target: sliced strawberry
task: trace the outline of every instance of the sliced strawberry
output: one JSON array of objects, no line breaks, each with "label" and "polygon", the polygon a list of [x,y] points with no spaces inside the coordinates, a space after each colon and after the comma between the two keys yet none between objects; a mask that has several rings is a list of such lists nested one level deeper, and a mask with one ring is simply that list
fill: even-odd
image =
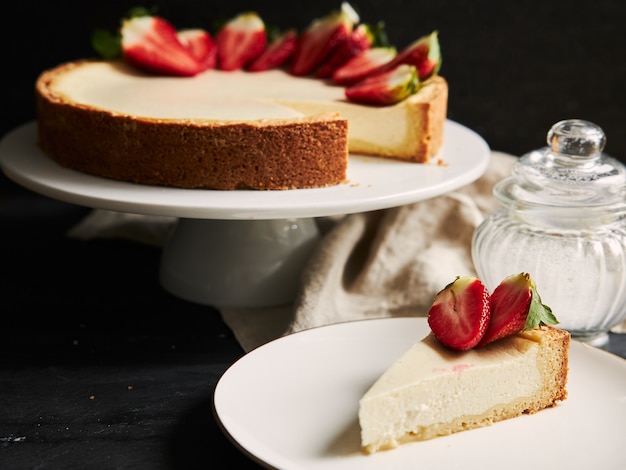
[{"label": "sliced strawberry", "polygon": [[299,37],[290,70],[293,75],[300,76],[308,75],[314,72],[320,65],[333,51],[341,43],[349,36],[358,20],[358,16],[348,3],[344,2],[340,10],[333,11],[324,17],[313,21],[302,33]]},{"label": "sliced strawberry", "polygon": [[364,50],[368,49],[372,46],[374,39],[374,34],[371,27],[364,23],[358,25],[352,32],[348,38],[338,45],[326,60],[322,64],[315,74],[316,78],[327,78],[331,77],[334,71],[341,66]]},{"label": "sliced strawberry", "polygon": [[392,47],[374,47],[363,51],[356,56],[349,60],[343,65],[335,70],[332,76],[332,81],[337,84],[345,86],[354,84],[366,77],[371,75],[383,65],[389,63],[396,55],[396,50]]},{"label": "sliced strawberry", "polygon": [[399,64],[407,64],[414,65],[418,71],[420,80],[424,80],[439,71],[442,61],[438,36],[438,32],[434,31],[430,35],[422,37],[403,49],[392,61],[381,68],[381,71],[389,70]]},{"label": "sliced strawberry", "polygon": [[216,35],[218,62],[218,67],[223,70],[229,71],[241,69],[247,64],[255,59],[262,53],[266,46],[267,41],[267,37],[265,25],[261,18],[254,12],[247,12],[239,15],[226,22]]},{"label": "sliced strawberry", "polygon": [[401,101],[415,93],[419,84],[416,68],[412,65],[402,64],[392,70],[372,76],[368,77],[345,89],[345,95],[351,101],[367,104],[382,105],[390,105]]},{"label": "sliced strawberry", "polygon": [[178,39],[176,30],[170,23],[161,18],[153,16],[138,16],[123,21],[120,32],[121,36],[121,44],[123,55],[128,62],[144,70],[155,73],[168,75],[187,76],[192,76],[202,71],[202,66],[189,50]]},{"label": "sliced strawberry", "polygon": [[476,346],[484,335],[490,319],[490,295],[485,285],[477,278],[469,276],[459,276],[436,295],[428,314],[428,323],[433,333],[438,340],[448,347],[457,350],[467,350]]},{"label": "sliced strawberry", "polygon": [[285,32],[274,39],[266,48],[263,53],[250,63],[247,68],[250,71],[263,71],[279,67],[285,64],[292,56],[295,50],[297,38],[297,32],[293,29]]},{"label": "sliced strawberry", "polygon": [[550,308],[542,303],[534,282],[527,272],[506,277],[497,287],[491,295],[491,306],[492,312],[490,322],[484,336],[477,346],[483,346],[489,343],[525,330],[534,328],[542,324],[554,324],[558,323]]},{"label": "sliced strawberry", "polygon": [[199,62],[203,70],[212,69],[216,66],[217,49],[216,44],[211,35],[205,29],[188,29],[178,31],[177,36],[180,41],[192,54]]}]

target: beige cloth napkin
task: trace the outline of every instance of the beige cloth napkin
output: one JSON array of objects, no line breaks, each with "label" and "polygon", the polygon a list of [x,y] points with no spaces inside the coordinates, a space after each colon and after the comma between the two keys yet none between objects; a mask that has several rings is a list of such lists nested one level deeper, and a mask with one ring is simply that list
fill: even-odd
[{"label": "beige cloth napkin", "polygon": [[[437,292],[457,275],[476,275],[471,256],[471,240],[474,230],[486,215],[500,207],[492,194],[493,184],[510,174],[516,157],[500,152],[492,152],[489,166],[484,175],[472,184],[438,197],[395,208],[336,217],[318,219],[323,236],[303,272],[298,295],[293,304],[272,308],[253,309],[249,308],[218,307],[225,322],[231,329],[244,350],[249,351],[280,336],[306,329],[339,322],[396,316],[424,316]],[[164,242],[176,219],[95,210],[69,232],[70,236],[85,239],[96,237],[122,237],[156,245]],[[626,332],[625,322],[615,331]]]}]

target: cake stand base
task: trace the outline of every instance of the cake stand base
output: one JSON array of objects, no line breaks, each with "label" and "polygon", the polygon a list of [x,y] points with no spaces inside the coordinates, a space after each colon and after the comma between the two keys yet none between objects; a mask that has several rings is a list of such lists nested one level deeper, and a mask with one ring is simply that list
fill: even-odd
[{"label": "cake stand base", "polygon": [[283,305],[293,301],[297,292],[302,271],[320,237],[315,220],[311,218],[296,218],[269,220],[213,220],[181,218],[164,248],[160,268],[160,280],[163,287],[172,294],[190,301],[216,307],[265,307]]}]

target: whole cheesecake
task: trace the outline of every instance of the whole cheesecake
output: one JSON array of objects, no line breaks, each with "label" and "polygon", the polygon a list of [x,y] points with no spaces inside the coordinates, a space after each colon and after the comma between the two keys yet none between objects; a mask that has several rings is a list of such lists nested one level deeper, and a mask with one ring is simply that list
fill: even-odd
[{"label": "whole cheesecake", "polygon": [[64,167],[103,177],[149,185],[226,190],[239,189],[263,189],[274,190],[322,187],[346,183],[349,152],[420,163],[428,163],[441,149],[449,88],[444,78],[436,75],[424,82],[417,93],[392,106],[370,106],[346,101],[343,87],[311,77],[297,77],[279,69],[260,72],[208,70],[193,77],[159,76],[143,72],[121,61],[85,60],[64,64],[42,73],[36,83],[38,144],[44,152]]},{"label": "whole cheesecake", "polygon": [[359,418],[363,450],[368,453],[394,448],[405,442],[424,440],[489,425],[495,422],[552,407],[567,397],[566,389],[570,335],[564,330],[544,325],[491,343],[483,347],[466,351],[454,351],[444,346],[431,334],[404,353],[372,386],[361,399],[359,405]]}]

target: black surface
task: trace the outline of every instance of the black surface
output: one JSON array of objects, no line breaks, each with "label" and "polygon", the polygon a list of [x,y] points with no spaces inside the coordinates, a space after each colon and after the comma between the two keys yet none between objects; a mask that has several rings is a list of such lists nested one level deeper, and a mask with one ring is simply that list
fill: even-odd
[{"label": "black surface", "polygon": [[[121,240],[77,241],[64,234],[90,210],[29,193],[0,175],[0,223],[2,247],[0,267],[0,468],[5,469],[131,469],[259,468],[226,439],[212,415],[212,393],[218,377],[243,353],[216,311],[171,296],[158,285],[159,249]],[[624,56],[626,3],[617,1],[571,2],[428,1],[408,2],[391,0],[358,2],[364,21],[386,20],[389,37],[400,46],[435,28],[439,29],[444,57],[443,75],[451,82],[449,117],[478,131],[494,149],[520,154],[543,145],[548,127],[562,118],[579,117],[597,122],[608,134],[607,152],[624,161],[626,154],[626,61]],[[35,118],[32,84],[44,68],[92,54],[87,38],[94,27],[115,27],[120,16],[131,6],[159,2],[49,2],[26,0],[16,3],[0,29],[3,47],[1,135]],[[181,27],[230,16],[246,9],[256,9],[271,23],[301,26],[339,4],[335,1],[306,2],[298,7],[282,2],[173,1],[161,3],[161,12]],[[626,357],[625,337],[612,336],[611,351]]]},{"label": "black surface", "polygon": [[124,241],[79,241],[66,238],[66,229],[81,219],[86,210],[28,194],[1,199],[0,207],[4,252],[1,274],[2,310],[0,322],[0,469],[43,468],[47,469],[76,468],[192,469],[212,467],[218,457],[246,469],[257,467],[228,441],[212,416],[212,395],[218,377],[243,353],[216,310],[180,300],[163,291],[156,279],[160,252],[155,248]]}]

